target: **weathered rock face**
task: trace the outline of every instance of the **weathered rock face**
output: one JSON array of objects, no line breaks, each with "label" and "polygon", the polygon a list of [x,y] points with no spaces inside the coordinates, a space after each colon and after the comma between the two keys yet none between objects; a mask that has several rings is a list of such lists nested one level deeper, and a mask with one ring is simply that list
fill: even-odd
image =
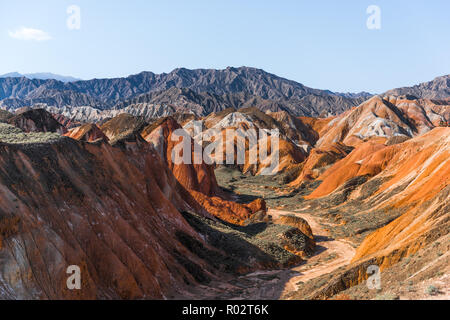
[{"label": "weathered rock face", "polygon": [[291,182],[291,186],[297,187],[306,181],[316,180],[328,167],[336,162],[344,158],[354,149],[341,143],[335,143],[326,147],[322,148],[314,148],[310,153],[306,161],[302,164],[301,169],[299,174],[295,180]]},{"label": "weathered rock face", "polygon": [[173,132],[182,128],[171,116],[160,120],[144,129],[141,134],[144,139],[152,144],[159,153],[162,159],[164,159],[180,183],[188,189],[200,192],[208,196],[219,194],[219,188],[215,178],[213,166],[206,164],[202,159],[201,164],[194,164],[194,141],[190,140],[192,154],[191,159],[192,164],[186,163],[175,164],[172,160],[172,155],[174,148],[182,141],[172,137]]},{"label": "weathered rock face", "polygon": [[319,138],[323,136],[323,134],[327,131],[328,127],[328,125],[332,120],[336,118],[336,117],[321,118],[305,117],[299,117],[300,120],[318,134]]},{"label": "weathered rock face", "polygon": [[269,112],[268,115],[275,119],[280,124],[288,138],[293,141],[298,145],[307,145],[312,146],[316,143],[319,138],[319,133],[306,123],[303,122],[301,118],[297,118],[284,111],[279,112]]},{"label": "weathered rock face", "polygon": [[[12,145],[0,144],[0,229],[2,240],[0,251],[0,298],[34,299],[157,298],[163,298],[187,285],[207,280],[215,270],[189,251],[175,237],[176,232],[181,232],[200,242],[204,241],[190,228],[179,211],[193,210],[206,215],[191,196],[177,181],[171,172],[150,145],[128,140],[115,148],[105,143],[84,143],[65,138],[53,144],[27,145]],[[81,267],[82,289],[71,291],[66,288],[66,270],[71,264]]]},{"label": "weathered rock face", "polygon": [[386,96],[385,99],[398,108],[405,114],[418,129],[419,132],[428,131],[426,128],[450,126],[450,100],[449,98],[442,100],[416,99],[409,96]]},{"label": "weathered rock face", "polygon": [[132,115],[128,114],[121,114],[106,122],[100,126],[101,131],[112,141],[118,140],[127,136],[128,135],[138,132],[144,128],[147,124],[145,120],[141,117],[136,117]]},{"label": "weathered rock face", "polygon": [[15,126],[19,128],[25,132],[55,132],[61,134],[65,134],[68,130],[61,124],[48,112],[42,109],[31,109],[33,110],[26,111],[13,117],[8,119],[8,123]]},{"label": "weathered rock face", "polygon": [[82,123],[80,122],[67,117],[62,114],[52,114],[55,119],[56,120],[66,128],[69,130],[70,129],[78,127],[82,125]]},{"label": "weathered rock face", "polygon": [[76,140],[90,142],[94,142],[100,140],[107,142],[109,141],[109,138],[105,135],[103,133],[98,127],[97,125],[93,124],[86,124],[72,129],[65,135],[71,138]]},{"label": "weathered rock face", "polygon": [[[172,139],[172,135],[176,129],[183,129],[171,116],[160,120],[145,128],[141,134],[146,141],[151,143],[165,161],[178,181],[187,189],[201,206],[209,213],[225,221],[237,224],[243,224],[256,213],[261,211],[266,212],[265,202],[261,200],[256,200],[250,204],[246,205],[240,204],[223,199],[223,193],[219,187],[216,180],[213,166],[207,164],[202,160],[200,164],[187,164],[185,163],[175,164],[171,157],[174,149],[180,140]],[[192,161],[194,158],[194,140],[190,139],[192,154]]]},{"label": "weathered rock face", "polygon": [[307,221],[300,217],[296,216],[283,215],[276,221],[281,224],[288,225],[298,228],[301,232],[309,238],[313,240],[314,238],[311,227],[310,226]]},{"label": "weathered rock face", "polygon": [[[301,120],[315,130],[320,137],[305,162],[301,165],[298,176],[290,185],[297,187],[304,182],[318,179],[324,181],[318,189],[314,191],[311,197],[321,197],[329,194],[345,182],[352,178],[363,175],[374,176],[382,170],[383,162],[389,162],[389,154],[385,160],[380,154],[378,159],[368,161],[362,160],[378,149],[404,142],[410,139],[424,134],[435,128],[448,126],[450,114],[450,107],[446,101],[419,99],[408,96],[375,96],[359,106],[336,117],[324,119],[320,119],[301,117]],[[351,150],[354,151],[347,157]]]},{"label": "weathered rock face", "polygon": [[391,90],[386,93],[388,95],[410,95],[421,98],[426,99],[448,99],[450,96],[450,75],[446,75],[444,76],[438,77],[431,81],[419,84],[411,87],[407,87],[399,88]]},{"label": "weathered rock face", "polygon": [[[318,179],[324,182],[307,198],[318,198],[328,195],[348,181],[353,178],[365,176],[370,177],[378,176],[377,178],[385,177],[390,182],[385,182],[380,190],[391,188],[391,185],[398,183],[416,174],[421,174],[421,169],[427,172],[443,165],[445,158],[449,151],[448,137],[450,128],[436,128],[426,134],[399,144],[387,146],[386,145],[369,141],[358,146],[345,158],[337,162],[320,176]],[[421,195],[428,197],[433,193],[425,193],[420,191]],[[437,162],[431,166],[430,161],[433,159]]]},{"label": "weathered rock face", "polygon": [[298,229],[296,228],[291,229],[284,232],[279,235],[281,242],[286,250],[297,255],[302,257],[311,256],[314,252],[315,246],[315,242]]},{"label": "weathered rock face", "polygon": [[[143,112],[138,115],[163,116],[168,112],[193,110],[199,115],[205,115],[225,107],[255,106],[264,111],[269,109],[273,111],[289,110],[293,114],[315,116],[322,114],[337,114],[364,101],[371,94],[342,94],[310,88],[303,85],[254,68],[242,67],[221,70],[205,69],[190,70],[182,68],[176,69],[169,73],[159,74],[144,72],[124,78],[108,79],[97,79],[67,83],[51,80],[32,80],[24,78],[10,78],[0,79],[0,106],[10,109],[15,109],[35,103],[44,103],[50,106],[59,108],[68,107],[82,107],[89,106],[100,109],[122,108],[128,106]],[[130,108],[126,112],[135,114]]]},{"label": "weathered rock face", "polygon": [[384,143],[386,139],[398,136],[413,137],[423,134],[439,126],[446,126],[449,121],[449,106],[442,101],[433,102],[429,100],[414,99],[406,97],[380,96],[375,96],[359,106],[348,111],[330,121],[322,132],[321,137],[317,143],[316,147],[322,147],[337,142],[341,142],[347,145],[355,146],[369,139],[376,139]]},{"label": "weathered rock face", "polygon": [[[408,257],[421,258],[414,255],[420,250],[432,251],[441,244],[447,249],[450,226],[450,204],[448,200],[450,196],[450,128],[440,127],[398,144],[388,145],[371,142],[366,142],[359,145],[346,157],[335,164],[318,179],[324,182],[307,197],[310,204],[320,204],[329,209],[326,214],[333,217],[342,228],[337,232],[356,241],[361,241],[351,262],[345,269],[335,271],[329,276],[326,284],[311,290],[312,294],[308,298],[325,299],[354,286],[361,285],[369,276],[368,267],[376,264],[385,275],[392,268],[396,270],[408,268],[399,279],[406,280],[427,279],[425,274],[436,274],[432,270],[442,262],[448,261],[448,255],[438,256],[440,251],[435,251],[433,255],[438,254],[421,268],[411,267]],[[359,238],[360,233],[366,233],[367,237]]]},{"label": "weathered rock face", "polygon": [[238,225],[245,225],[256,215],[265,217],[267,209],[266,206],[265,201],[261,199],[257,199],[249,204],[240,204],[232,201],[226,200],[218,196],[207,196],[203,193],[192,190],[190,192],[197,202],[210,214],[224,221]]},{"label": "weathered rock face", "polygon": [[[371,159],[385,159],[385,163],[379,162],[379,168],[383,169],[376,177],[385,183],[380,183],[376,192],[368,199],[373,205],[372,212],[376,210],[400,210],[405,212],[392,222],[370,234],[359,247],[353,260],[354,265],[360,265],[370,261],[380,266],[381,270],[390,267],[409,255],[447,235],[449,230],[450,220],[449,202],[450,190],[450,128],[436,128],[426,134],[397,145],[387,147],[373,153]],[[363,213],[370,216],[370,211]]]},{"label": "weathered rock face", "polygon": [[[450,194],[450,128],[437,128],[422,136],[408,141],[402,144],[389,147],[377,153],[390,154],[389,161],[381,175],[392,178],[380,186],[377,196],[385,200],[381,205],[396,208],[407,208],[406,212],[397,219],[369,235],[358,249],[354,261],[376,256],[387,255],[395,251],[395,256],[390,258],[394,260],[411,253],[442,236],[448,233],[450,221],[450,205],[448,201]],[[388,198],[382,196],[399,188],[403,184],[407,184],[406,188]],[[393,261],[384,261],[385,267],[389,266]]]},{"label": "weathered rock face", "polygon": [[377,151],[387,148],[384,144],[369,142],[367,142],[360,145],[352,151],[349,155],[333,164],[333,165],[316,179],[322,181],[319,187],[314,190],[307,198],[319,198],[328,195],[340,187],[346,182],[353,178],[366,175],[372,177],[381,172],[389,159],[384,159],[380,157],[375,157],[374,155]]},{"label": "weathered rock face", "polygon": [[[193,131],[193,123],[188,123],[183,127],[194,137],[195,141],[201,141],[205,144],[214,141],[218,144],[211,156],[214,163],[221,164],[225,163],[235,166],[245,173],[249,172],[254,175],[267,174],[276,174],[290,170],[294,168],[305,159],[316,135],[312,129],[293,117],[284,112],[266,114],[255,108],[245,108],[238,111],[234,109],[228,109],[221,112],[211,114],[203,120],[204,130],[199,133]],[[264,145],[268,147],[266,157],[261,157],[261,149]],[[239,153],[245,155],[244,161],[237,161]],[[272,135],[277,138],[279,144],[272,144]],[[282,123],[278,119],[287,123]]]},{"label": "weathered rock face", "polygon": [[312,255],[314,253],[316,244],[315,242],[313,233],[311,228],[307,221],[300,217],[291,215],[281,215],[276,221],[276,223],[280,224],[294,227],[296,229],[289,230],[281,235],[281,239],[283,240],[286,250],[304,257]]}]

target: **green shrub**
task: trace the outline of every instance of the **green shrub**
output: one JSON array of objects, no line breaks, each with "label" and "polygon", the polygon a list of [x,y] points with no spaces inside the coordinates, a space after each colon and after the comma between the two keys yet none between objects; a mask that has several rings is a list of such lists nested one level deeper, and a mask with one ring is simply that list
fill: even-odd
[{"label": "green shrub", "polygon": [[3,123],[0,123],[0,142],[11,144],[22,144],[45,143],[52,143],[57,141],[62,137],[58,134],[49,132],[45,133],[37,132],[25,133],[20,129],[11,125]]},{"label": "green shrub", "polygon": [[430,295],[435,295],[439,293],[439,292],[438,288],[432,285],[431,285],[427,287],[426,292],[427,293]]}]

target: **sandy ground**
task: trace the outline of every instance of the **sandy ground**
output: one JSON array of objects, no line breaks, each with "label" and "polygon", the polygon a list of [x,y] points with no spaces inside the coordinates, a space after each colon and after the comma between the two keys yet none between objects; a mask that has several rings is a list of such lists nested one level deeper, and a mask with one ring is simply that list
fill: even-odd
[{"label": "sandy ground", "polygon": [[187,292],[175,299],[207,299],[214,300],[218,299],[235,300],[274,300],[281,299],[289,293],[297,289],[297,283],[307,281],[331,272],[349,263],[355,254],[355,249],[348,243],[342,240],[337,240],[330,238],[328,233],[322,227],[318,218],[308,214],[295,212],[270,209],[268,214],[272,215],[274,222],[282,215],[292,214],[301,217],[307,221],[310,225],[316,240],[316,254],[300,266],[291,269],[283,270],[259,271],[238,277],[232,280],[224,281],[214,281],[206,286],[198,286],[195,291]]},{"label": "sandy ground", "polygon": [[[267,213],[272,216],[274,223],[282,215],[291,214],[305,219],[311,227],[319,250],[319,253],[313,257],[304,265],[292,269],[297,275],[293,276],[286,284],[283,293],[285,295],[293,291],[297,290],[297,283],[307,281],[331,272],[345,265],[349,264],[355,254],[355,249],[347,242],[343,240],[331,239],[329,233],[324,230],[320,223],[320,219],[309,214],[271,209]],[[327,260],[327,257],[335,257]]]}]

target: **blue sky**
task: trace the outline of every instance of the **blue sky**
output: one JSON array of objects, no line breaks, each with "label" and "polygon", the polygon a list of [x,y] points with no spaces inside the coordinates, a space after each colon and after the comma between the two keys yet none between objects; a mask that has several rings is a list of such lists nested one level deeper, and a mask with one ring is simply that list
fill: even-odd
[{"label": "blue sky", "polygon": [[[450,0],[423,1],[415,0],[380,1],[376,0],[311,1],[195,0],[173,1],[132,0],[126,1],[108,0],[49,0],[31,1],[0,1],[0,74],[15,71],[23,73],[38,72],[51,72],[86,79],[125,76],[143,71],[168,72],[178,67],[195,68],[218,68],[248,66],[257,67],[315,88],[346,92],[368,91],[377,93],[401,86],[407,86],[430,80],[438,76],[450,73]],[[367,15],[366,10],[369,5],[378,5],[381,10],[381,30],[369,30],[366,26]],[[66,23],[69,16],[66,11],[70,5],[77,5],[81,10],[81,30],[69,30]],[[25,37],[21,28],[28,28]]]}]

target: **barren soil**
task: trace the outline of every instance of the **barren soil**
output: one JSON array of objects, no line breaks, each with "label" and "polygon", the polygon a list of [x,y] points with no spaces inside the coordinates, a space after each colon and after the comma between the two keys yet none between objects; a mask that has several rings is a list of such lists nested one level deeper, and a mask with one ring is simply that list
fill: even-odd
[{"label": "barren soil", "polygon": [[319,219],[309,214],[304,214],[295,212],[270,209],[268,213],[273,219],[276,222],[281,215],[294,215],[305,219],[311,227],[317,244],[317,254],[313,257],[305,264],[292,269],[300,274],[292,277],[286,284],[282,295],[285,295],[297,289],[297,283],[301,282],[305,282],[331,272],[342,266],[347,265],[352,259],[355,253],[355,249],[347,242],[343,240],[337,240],[329,237],[329,234],[322,226]]}]

